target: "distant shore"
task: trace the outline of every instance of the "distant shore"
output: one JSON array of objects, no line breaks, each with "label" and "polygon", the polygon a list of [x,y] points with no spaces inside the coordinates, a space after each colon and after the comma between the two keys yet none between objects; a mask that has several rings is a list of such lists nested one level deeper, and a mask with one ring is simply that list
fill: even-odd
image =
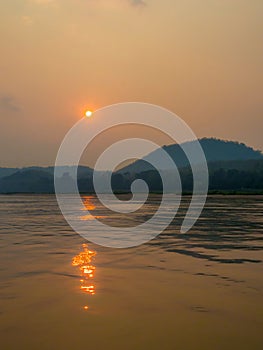
[{"label": "distant shore", "polygon": [[[216,195],[223,195],[221,196],[230,195],[245,195],[243,196],[252,195],[263,195],[263,190],[214,190],[210,190],[212,191],[208,191],[207,195],[211,196]],[[55,195],[55,193],[53,192],[13,192],[11,193],[0,193],[0,195],[5,195],[9,196],[16,195]],[[128,191],[115,191],[114,194],[117,195],[131,195],[132,193]],[[94,192],[80,192],[80,195],[96,195],[96,193]],[[162,195],[162,192],[154,191],[150,191],[149,194]],[[183,191],[182,196],[191,196],[193,192],[184,192]],[[69,193],[64,193],[67,194],[71,194]]]}]

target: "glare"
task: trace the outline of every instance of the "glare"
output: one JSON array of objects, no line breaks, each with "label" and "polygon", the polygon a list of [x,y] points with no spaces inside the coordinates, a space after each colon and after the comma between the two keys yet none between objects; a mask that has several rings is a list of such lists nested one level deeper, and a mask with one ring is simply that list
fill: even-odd
[{"label": "glare", "polygon": [[91,117],[93,113],[91,112],[93,111],[88,111],[90,110],[86,111],[85,115],[87,116],[85,117]]},{"label": "glare", "polygon": [[96,252],[88,249],[88,245],[87,244],[83,244],[84,251],[81,252],[76,256],[72,259],[72,265],[78,267],[80,274],[80,289],[84,292],[90,295],[95,295],[95,286],[92,282],[95,272],[96,268],[93,264],[92,266],[92,261],[96,254]]}]

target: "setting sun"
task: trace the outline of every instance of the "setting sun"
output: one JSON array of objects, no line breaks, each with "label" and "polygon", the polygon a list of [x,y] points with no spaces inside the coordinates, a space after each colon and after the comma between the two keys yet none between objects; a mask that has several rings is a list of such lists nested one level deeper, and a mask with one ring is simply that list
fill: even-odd
[{"label": "setting sun", "polygon": [[91,112],[93,111],[88,111],[90,110],[86,111],[85,115],[87,116],[85,117],[91,117],[93,113]]}]

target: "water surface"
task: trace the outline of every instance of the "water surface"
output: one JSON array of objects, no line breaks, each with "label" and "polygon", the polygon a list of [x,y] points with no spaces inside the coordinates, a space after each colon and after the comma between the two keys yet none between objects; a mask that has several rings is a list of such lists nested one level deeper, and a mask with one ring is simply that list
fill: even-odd
[{"label": "water surface", "polygon": [[[184,197],[181,209],[172,225],[156,239],[139,247],[118,250],[100,247],[87,242],[70,228],[63,218],[52,195],[15,196],[0,196],[0,299],[0,328],[1,350],[24,349],[86,349],[157,349],[201,350],[241,349],[261,350],[263,346],[263,196],[217,196],[209,197],[201,218],[188,234],[180,234],[179,229],[190,198]],[[151,196],[150,202],[131,219],[135,221],[152,215],[158,206],[159,196]],[[85,196],[83,201],[99,215],[106,213],[92,196]],[[125,225],[125,218],[116,215],[106,218],[112,224]]]}]

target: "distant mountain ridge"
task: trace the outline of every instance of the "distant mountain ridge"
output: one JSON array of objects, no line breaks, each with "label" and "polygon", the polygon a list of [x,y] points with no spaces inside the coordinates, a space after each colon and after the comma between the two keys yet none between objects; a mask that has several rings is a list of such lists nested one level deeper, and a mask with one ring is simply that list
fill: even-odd
[{"label": "distant mountain ridge", "polygon": [[[252,189],[263,190],[263,154],[242,143],[230,141],[225,141],[212,138],[203,138],[200,142],[208,163],[210,182],[210,190],[227,190]],[[54,193],[54,167],[29,167],[21,169],[15,168],[0,168],[0,193]],[[129,191],[132,182],[137,178],[144,179],[148,184],[151,191],[161,191],[162,187],[159,174],[147,161],[152,158],[160,159],[161,155],[159,148],[149,155],[146,155],[142,160],[138,160],[114,173],[112,177],[112,186],[115,191]],[[192,176],[189,162],[180,145],[177,144],[163,147],[174,161],[179,169],[184,191],[191,191],[192,185]],[[80,192],[94,192],[92,177],[93,175],[93,169],[85,166],[78,166],[78,186]],[[69,179],[76,168],[72,166],[59,167],[59,172],[64,180]],[[193,145],[197,141],[191,141]]]},{"label": "distant mountain ridge", "polygon": [[[213,138],[204,138],[199,140],[201,146],[204,152],[207,162],[228,161],[254,160],[258,160],[263,159],[263,154],[259,151],[247,146],[243,143],[240,143],[232,141],[226,141]],[[161,159],[161,153],[159,149],[158,149],[147,155],[143,159],[137,160],[133,163],[119,170],[118,173],[122,174],[127,173],[136,173],[155,169],[151,166],[147,160],[156,159]],[[180,168],[187,167],[190,165],[188,160],[180,145],[178,144],[171,145],[162,147],[171,157],[179,169]],[[194,144],[198,141],[191,141],[184,144],[185,145]]]},{"label": "distant mountain ridge", "polygon": [[[33,170],[36,171],[40,171],[44,172],[53,176],[54,172],[54,166],[44,167],[34,166],[30,166],[32,167],[16,168],[8,168],[0,167],[0,179],[14,174],[18,172],[22,173],[25,172]],[[89,175],[93,173],[93,169],[87,166],[80,166],[82,165],[78,166],[78,175],[80,176],[84,176]],[[61,166],[63,167],[59,167],[61,172],[64,173],[69,173],[69,174],[73,172],[74,168],[73,166]]]},{"label": "distant mountain ridge", "polygon": [[53,179],[53,175],[45,171],[32,169],[26,170],[19,170],[11,175],[4,177],[0,179],[0,193],[21,193],[19,192],[28,193],[53,193],[54,191]]}]

